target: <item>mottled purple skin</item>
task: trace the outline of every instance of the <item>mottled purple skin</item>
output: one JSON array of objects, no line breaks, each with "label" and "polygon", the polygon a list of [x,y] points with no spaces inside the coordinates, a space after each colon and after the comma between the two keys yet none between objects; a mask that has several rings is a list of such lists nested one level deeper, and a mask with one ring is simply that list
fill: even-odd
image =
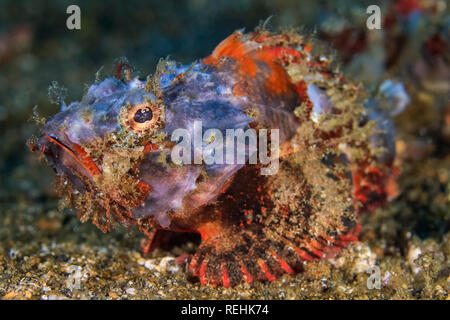
[{"label": "mottled purple skin", "polygon": [[[292,110],[300,104],[295,96],[271,96],[263,89],[265,78],[254,77],[254,88],[259,91],[250,96],[241,96],[233,94],[232,89],[238,81],[231,70],[235,69],[235,62],[230,59],[228,68],[222,66],[221,70],[199,63],[189,66],[168,65],[168,69],[159,78],[165,115],[165,127],[155,134],[166,133],[169,140],[173,131],[180,128],[188,130],[193,137],[193,125],[195,121],[202,121],[202,132],[212,128],[220,130],[225,138],[226,129],[249,129],[251,123],[258,123],[267,128],[280,129],[280,145],[295,134],[298,124]],[[224,186],[244,164],[186,164],[178,167],[164,165],[158,161],[161,150],[146,154],[140,165],[139,178],[152,187],[152,191],[140,206],[130,209],[135,219],[154,215],[162,228],[172,227],[169,213],[180,209],[185,201],[191,211],[213,200]],[[105,136],[123,129],[118,121],[120,110],[127,104],[136,105],[147,100],[153,101],[158,98],[152,93],[145,91],[145,82],[137,79],[127,82],[112,78],[107,78],[101,82],[93,84],[81,101],[62,106],[61,111],[48,121],[43,128],[43,133],[54,137],[68,146],[75,144],[81,145],[97,140],[103,140]],[[394,130],[390,116],[377,109],[377,101],[371,100],[367,105],[367,120],[377,120],[379,128],[385,132],[372,136],[372,143],[386,147],[386,151],[379,159],[386,163],[392,161],[395,152],[393,142]],[[41,145],[45,145],[52,151],[47,154],[47,158],[58,174],[67,176],[81,193],[86,189],[84,184],[67,165],[68,158],[58,146],[53,145],[41,137]],[[328,97],[315,84],[309,84],[307,92],[313,105],[312,120],[316,122],[321,114],[333,111],[333,107]],[[197,182],[203,167],[209,180],[200,186]],[[256,110],[258,115],[254,119],[245,112],[250,109]],[[89,178],[89,173],[80,167],[79,172]],[[181,80],[176,77],[183,74]]]},{"label": "mottled purple skin", "polygon": [[[219,72],[213,68],[199,63],[192,66],[171,66],[160,78],[160,83],[165,113],[165,127],[155,134],[166,133],[169,140],[173,131],[180,128],[187,129],[193,137],[193,125],[195,121],[202,121],[202,133],[211,128],[219,129],[225,138],[226,129],[248,129],[251,122],[265,123],[266,127],[280,129],[280,144],[292,137],[297,126],[293,110],[297,104],[296,99],[279,99],[267,96],[262,92],[251,100],[247,97],[232,95],[232,89],[237,81],[230,72]],[[140,179],[152,187],[152,191],[140,206],[131,210],[135,218],[155,216],[162,227],[167,228],[171,223],[168,212],[176,210],[186,201],[192,211],[214,199],[228,180],[241,168],[244,164],[187,164],[176,167],[164,165],[157,161],[161,151],[154,151],[146,155],[140,166]],[[92,85],[81,101],[62,106],[61,111],[48,121],[43,128],[43,133],[56,138],[67,146],[74,144],[82,145],[97,140],[103,140],[105,136],[122,129],[118,120],[120,109],[128,103],[132,105],[143,103],[146,99],[155,100],[157,96],[144,90],[145,82],[135,79],[127,83],[113,78],[107,78],[101,82]],[[58,174],[67,176],[82,193],[84,185],[62,161],[63,151],[42,137],[40,144],[52,149],[47,158]],[[210,181],[199,187],[196,182],[201,172],[204,167]],[[250,108],[258,111],[259,116],[254,119],[244,112]],[[185,73],[182,80],[175,82],[176,76]],[[90,178],[83,168],[79,168],[80,172]]]}]

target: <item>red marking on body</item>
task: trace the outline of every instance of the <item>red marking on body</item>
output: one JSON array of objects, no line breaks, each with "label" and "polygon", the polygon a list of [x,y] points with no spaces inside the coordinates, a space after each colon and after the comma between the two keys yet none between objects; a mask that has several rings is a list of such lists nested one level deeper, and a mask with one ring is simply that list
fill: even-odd
[{"label": "red marking on body", "polygon": [[208,261],[206,260],[202,262],[199,273],[199,277],[201,284],[205,285],[207,283],[206,274],[207,267]]},{"label": "red marking on body", "polygon": [[232,35],[225,39],[215,48],[213,52],[210,56],[203,59],[202,63],[210,65],[215,65],[219,63],[222,57],[228,57],[234,59],[239,64],[239,73],[253,77],[256,75],[258,69],[256,63],[253,59],[248,56],[249,50],[248,46],[243,42],[241,41],[239,33],[233,33]]},{"label": "red marking on body", "polygon": [[[356,168],[352,170],[353,190],[354,197],[365,205],[361,212],[373,210],[384,205],[387,199],[391,200],[398,195],[398,187],[396,182],[396,178],[398,174],[398,169],[390,165],[386,165],[381,168],[370,166],[367,161],[361,161]],[[371,194],[375,194],[379,196],[379,199],[368,202]]]},{"label": "red marking on body", "polygon": [[[300,97],[302,101],[309,101],[309,97],[307,93],[307,83],[303,81],[296,82],[295,89],[297,93]],[[312,108],[312,103],[311,106]]]},{"label": "red marking on body", "polygon": [[200,233],[202,241],[205,241],[222,233],[223,233],[223,228],[219,222],[207,222],[198,227],[196,230]]},{"label": "red marking on body", "polygon": [[356,199],[360,201],[365,202],[368,200],[366,195],[365,192],[362,187],[363,178],[364,178],[362,173],[359,170],[352,173],[352,179],[354,187],[354,189],[353,193]]},{"label": "red marking on body", "polygon": [[[289,77],[284,68],[276,61],[284,54],[291,54],[297,56],[301,55],[298,52],[294,54],[295,50],[287,48],[272,48],[259,45],[253,40],[243,42],[240,33],[236,32],[224,40],[216,47],[211,55],[203,59],[202,63],[209,65],[218,65],[223,57],[233,58],[238,63],[238,73],[251,78],[255,77],[259,70],[257,65],[257,61],[265,62],[270,72],[266,76],[266,81],[265,85],[269,92],[276,94],[282,94],[288,92],[292,87]],[[237,87],[235,91],[240,96],[243,92],[242,87]]]},{"label": "red marking on body", "polygon": [[225,262],[222,262],[221,270],[222,272],[222,282],[224,286],[224,287],[229,288],[230,286],[230,282]]},{"label": "red marking on body", "polygon": [[266,52],[272,56],[274,58],[279,59],[283,59],[287,56],[295,57],[299,58],[303,56],[302,55],[298,50],[292,48],[282,47],[274,47],[276,48],[271,48],[266,50]]},{"label": "red marking on body", "polygon": [[388,176],[387,180],[385,184],[385,190],[388,196],[388,200],[392,200],[396,198],[399,194],[399,190],[398,185],[396,179],[399,173],[399,171],[397,167],[393,167],[392,170],[392,175]]},{"label": "red marking on body", "polygon": [[308,261],[313,260],[315,259],[312,257],[307,253],[303,250],[299,248],[291,243],[290,244],[291,246],[300,258],[301,258]]},{"label": "red marking on body", "polygon": [[254,280],[253,279],[251,275],[248,271],[243,262],[240,262],[241,268],[241,273],[242,271],[244,281],[248,282],[246,283],[250,283]]},{"label": "red marking on body", "polygon": [[285,272],[289,274],[293,274],[295,273],[293,270],[286,261],[279,257],[274,251],[270,251],[270,253],[273,257],[279,264]]},{"label": "red marking on body", "polygon": [[369,167],[367,170],[368,173],[372,173],[377,175],[381,175],[382,173],[382,172],[379,168],[373,167]]},{"label": "red marking on body", "polygon": [[270,272],[267,266],[263,260],[262,259],[258,259],[258,264],[261,269],[265,275],[268,280],[271,281],[272,281],[276,280],[276,277],[270,273]]},{"label": "red marking on body", "polygon": [[210,65],[217,64],[219,63],[222,57],[228,57],[236,59],[246,55],[248,51],[245,44],[240,39],[240,33],[235,32],[217,45],[213,52],[210,56],[203,59],[202,63]]},{"label": "red marking on body", "polygon": [[143,193],[144,197],[144,198],[152,191],[152,187],[143,181],[139,181],[137,185],[137,186],[142,193]]},{"label": "red marking on body", "polygon": [[286,205],[282,205],[284,206],[281,206],[280,210],[280,214],[284,217],[288,217],[289,215],[289,207]]},{"label": "red marking on body", "polygon": [[270,76],[267,80],[265,85],[268,89],[276,94],[281,94],[285,93],[289,91],[291,87],[291,83],[283,67],[277,64],[272,64],[270,67]]},{"label": "red marking on body", "polygon": [[37,151],[38,149],[38,148],[34,141],[30,140],[27,142],[27,146],[28,146],[30,151],[33,152]]},{"label": "red marking on body", "polygon": [[311,251],[318,256],[321,257],[323,256],[324,252],[323,253],[324,246],[317,241],[318,240],[312,239],[309,242],[310,248],[311,246]]},{"label": "red marking on body", "polygon": [[122,71],[125,67],[126,68],[130,70],[133,70],[133,67],[129,64],[125,62],[119,62],[115,65],[114,76],[115,78],[119,80],[121,79]]},{"label": "red marking on body", "polygon": [[143,153],[146,154],[150,152],[158,150],[158,145],[156,144],[151,143],[147,143],[144,148]]},{"label": "red marking on body", "polygon": [[339,236],[339,240],[345,242],[346,245],[349,241],[350,242],[358,241],[358,239],[354,234],[350,233],[348,234],[344,234]]},{"label": "red marking on body", "polygon": [[[267,78],[265,85],[268,90],[276,94],[282,94],[287,92],[293,89],[293,87],[289,77],[282,65],[277,62],[278,58],[274,55],[273,48],[264,48],[257,51],[256,54],[256,59],[265,62],[268,67],[270,71],[270,74]],[[278,51],[278,55],[281,51]]]},{"label": "red marking on body", "polygon": [[153,242],[153,237],[151,237],[151,238],[147,236],[147,237],[142,239],[141,242],[141,250],[144,256],[151,252],[151,250]]},{"label": "red marking on body", "polygon": [[357,236],[358,236],[361,230],[362,226],[359,224],[358,223],[355,227],[355,228],[344,234],[339,235],[335,241],[336,244],[341,246],[343,247],[347,245],[351,242],[359,241]]},{"label": "red marking on body", "polygon": [[45,145],[41,147],[40,150],[39,154],[38,155],[38,159],[41,159],[43,155],[43,154],[46,149]]},{"label": "red marking on body", "polygon": [[315,255],[320,258],[322,258],[324,256],[324,252],[315,248],[310,245],[308,247],[309,251],[310,251]]},{"label": "red marking on body", "polygon": [[72,146],[73,147],[76,154],[80,157],[82,162],[83,162],[85,168],[93,175],[97,175],[101,173],[101,172],[93,160],[80,145],[73,143]]},{"label": "red marking on body", "polygon": [[327,245],[340,245],[336,242],[338,242],[338,240],[329,236],[325,234],[321,234],[320,237],[323,238],[326,242],[327,240]]}]

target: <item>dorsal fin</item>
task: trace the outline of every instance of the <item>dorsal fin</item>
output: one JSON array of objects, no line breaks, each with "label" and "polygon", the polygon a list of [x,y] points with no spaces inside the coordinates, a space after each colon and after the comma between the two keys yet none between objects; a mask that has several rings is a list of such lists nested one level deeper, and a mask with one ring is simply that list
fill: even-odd
[{"label": "dorsal fin", "polygon": [[296,85],[290,78],[283,64],[285,62],[294,62],[301,58],[301,52],[295,49],[301,42],[300,36],[295,39],[290,34],[283,34],[273,35],[266,31],[258,31],[244,35],[240,31],[236,31],[224,40],[216,47],[211,55],[203,59],[202,63],[220,68],[225,58],[233,59],[237,64],[237,71],[240,76],[250,79],[259,78],[258,76],[263,76],[268,95],[279,95],[288,94],[296,89]]}]

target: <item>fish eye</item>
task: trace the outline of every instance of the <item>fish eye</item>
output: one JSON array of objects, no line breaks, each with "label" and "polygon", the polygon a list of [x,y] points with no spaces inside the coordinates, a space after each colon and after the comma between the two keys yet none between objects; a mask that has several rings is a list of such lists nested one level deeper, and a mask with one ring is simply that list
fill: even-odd
[{"label": "fish eye", "polygon": [[134,115],[133,120],[138,123],[144,123],[148,121],[151,121],[153,117],[153,113],[150,107],[144,107],[139,109],[134,113]]},{"label": "fish eye", "polygon": [[128,114],[128,123],[131,128],[135,131],[144,131],[151,128],[157,120],[157,108],[148,102],[146,103],[139,104],[131,108]]}]

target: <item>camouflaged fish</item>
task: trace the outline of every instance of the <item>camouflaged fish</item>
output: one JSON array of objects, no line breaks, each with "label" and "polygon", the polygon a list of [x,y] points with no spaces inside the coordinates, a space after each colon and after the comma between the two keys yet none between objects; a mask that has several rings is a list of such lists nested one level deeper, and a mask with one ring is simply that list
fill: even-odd
[{"label": "camouflaged fish", "polygon": [[[358,239],[360,214],[380,206],[396,193],[393,138],[394,130],[390,117],[396,110],[389,109],[388,96],[368,99],[363,88],[344,79],[326,56],[315,54],[310,41],[294,31],[274,33],[259,29],[247,34],[237,31],[220,43],[210,56],[186,66],[165,60],[161,61],[155,73],[144,80],[132,77],[127,65],[119,63],[116,76],[92,84],[80,101],[61,105],[61,111],[43,125],[41,138],[33,145],[55,170],[57,177],[56,190],[61,194],[66,205],[77,209],[82,222],[90,220],[105,232],[118,223],[128,226],[135,225],[147,235],[142,245],[145,254],[152,249],[156,234],[167,231],[200,233],[201,243],[189,262],[189,272],[204,284],[231,286],[244,282],[275,280],[285,273],[294,274],[302,270],[305,261],[333,257],[347,244]],[[219,129],[225,135],[226,129],[279,129],[278,171],[271,175],[262,175],[260,169],[266,164],[205,164],[175,164],[171,159],[171,150],[179,143],[171,138],[174,131],[181,128],[192,132],[194,121],[201,121],[203,132],[212,128]]]}]

